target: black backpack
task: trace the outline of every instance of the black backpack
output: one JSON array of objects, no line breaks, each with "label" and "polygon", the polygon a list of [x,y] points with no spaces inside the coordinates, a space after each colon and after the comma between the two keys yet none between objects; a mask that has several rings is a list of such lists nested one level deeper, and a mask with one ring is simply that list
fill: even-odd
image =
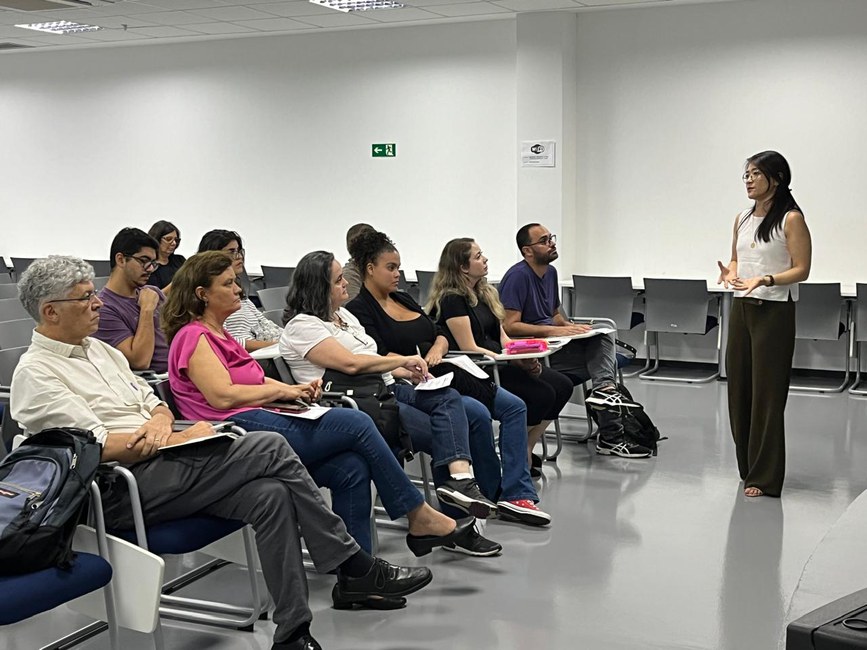
[{"label": "black backpack", "polygon": [[[659,431],[642,406],[638,407],[624,408],[620,411],[621,420],[625,435],[631,440],[651,450],[653,456],[657,456],[658,443],[666,438],[661,436]],[[620,393],[632,402],[637,403],[623,384],[618,384],[617,388]],[[596,409],[588,408],[588,414],[598,426],[598,418]]]},{"label": "black backpack", "polygon": [[75,530],[89,501],[89,490],[100,462],[101,447],[90,431],[71,428],[53,428],[30,436],[0,463],[0,575],[28,573],[53,566],[68,569],[74,556],[71,547]]}]

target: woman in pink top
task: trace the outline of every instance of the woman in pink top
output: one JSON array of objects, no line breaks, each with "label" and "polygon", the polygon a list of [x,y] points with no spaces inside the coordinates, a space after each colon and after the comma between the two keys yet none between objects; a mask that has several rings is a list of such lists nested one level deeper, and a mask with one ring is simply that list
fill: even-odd
[{"label": "woman in pink top", "polygon": [[[366,550],[371,550],[370,525],[371,500],[370,479],[374,481],[384,506],[393,519],[406,515],[409,521],[408,547],[419,556],[430,552],[433,547],[454,542],[460,544],[474,525],[471,517],[457,522],[428,506],[412,484],[368,415],[352,409],[333,408],[317,420],[301,419],[262,409],[263,404],[278,401],[316,402],[321,392],[321,380],[292,386],[267,377],[257,362],[222,328],[226,318],[240,307],[241,288],[236,282],[231,257],[217,250],[194,254],[173,277],[173,290],[162,312],[163,328],[170,343],[169,360],[169,380],[178,410],[185,419],[230,419],[246,429],[275,431],[284,435],[318,484],[332,490],[332,508],[343,519],[351,535]],[[335,592],[335,606],[349,606],[354,604]]]}]

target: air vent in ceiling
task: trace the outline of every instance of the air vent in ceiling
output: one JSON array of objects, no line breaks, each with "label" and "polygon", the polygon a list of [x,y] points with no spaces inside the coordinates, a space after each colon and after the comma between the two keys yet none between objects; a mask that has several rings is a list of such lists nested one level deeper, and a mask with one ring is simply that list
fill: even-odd
[{"label": "air vent in ceiling", "polygon": [[73,7],[92,7],[116,4],[124,0],[0,0],[0,10],[5,9],[9,9],[21,11],[40,11]]}]

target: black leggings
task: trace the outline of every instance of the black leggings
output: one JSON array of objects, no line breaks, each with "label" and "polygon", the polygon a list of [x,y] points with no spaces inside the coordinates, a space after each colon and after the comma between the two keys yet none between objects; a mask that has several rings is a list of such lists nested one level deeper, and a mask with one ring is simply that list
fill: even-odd
[{"label": "black leggings", "polygon": [[528,426],[534,426],[545,420],[553,420],[557,418],[573,393],[573,385],[571,380],[563,374],[543,366],[541,374],[537,377],[533,377],[526,371],[514,365],[508,364],[498,368],[502,387],[521,398],[527,405],[527,420]]}]

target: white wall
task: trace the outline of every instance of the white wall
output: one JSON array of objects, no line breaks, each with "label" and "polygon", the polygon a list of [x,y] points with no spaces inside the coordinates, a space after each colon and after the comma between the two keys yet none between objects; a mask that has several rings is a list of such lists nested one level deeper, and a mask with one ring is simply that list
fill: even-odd
[{"label": "white wall", "polygon": [[867,235],[862,195],[867,137],[867,4],[858,0],[750,0],[739,2],[579,14],[578,25],[578,218],[587,236],[575,248],[576,261],[568,271],[602,274],[651,275],[705,278],[714,275],[715,259],[728,259],[732,222],[737,211],[748,206],[740,179],[744,158],[763,149],[777,149],[787,157],[793,169],[792,191],[805,212],[814,240],[813,281],[867,281],[863,250]]},{"label": "white wall", "polygon": [[[106,259],[111,236],[123,225],[147,228],[156,219],[167,218],[183,229],[182,253],[191,254],[204,230],[216,227],[238,229],[245,238],[251,264],[293,265],[306,251],[324,247],[345,258],[345,228],[364,220],[388,232],[398,244],[408,269],[434,268],[444,241],[455,236],[477,236],[495,263],[504,267],[514,260],[515,204],[515,21],[429,26],[150,46],[4,54],[0,59],[0,218],[3,222],[0,254],[26,256],[65,252]],[[371,159],[371,143],[397,142],[397,159]]]}]

